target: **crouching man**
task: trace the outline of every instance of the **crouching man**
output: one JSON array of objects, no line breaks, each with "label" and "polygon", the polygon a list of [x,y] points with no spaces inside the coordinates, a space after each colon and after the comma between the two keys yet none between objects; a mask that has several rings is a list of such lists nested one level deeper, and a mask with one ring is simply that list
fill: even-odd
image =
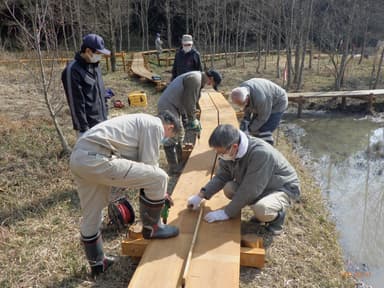
[{"label": "crouching man", "polygon": [[140,215],[143,225],[143,238],[167,238],[177,236],[179,232],[177,227],[163,224],[160,219],[160,213],[165,200],[168,176],[158,165],[160,144],[163,139],[176,136],[180,128],[178,119],[168,111],[163,111],[157,117],[145,114],[133,114],[116,117],[98,124],[87,131],[77,142],[72,153],[70,161],[70,167],[77,185],[82,212],[82,218],[80,232],[86,255],[93,276],[103,272],[113,263],[114,259],[104,255],[102,240],[100,233],[100,226],[102,219],[102,209],[108,205],[112,187],[140,188]]},{"label": "crouching man", "polygon": [[208,222],[222,221],[239,216],[242,208],[249,205],[254,212],[256,221],[266,223],[266,228],[275,235],[279,235],[282,231],[286,210],[290,204],[291,200],[298,200],[300,193],[299,181],[294,169],[281,153],[266,142],[258,138],[248,136],[240,130],[230,125],[219,125],[213,132],[209,140],[209,145],[214,149],[220,158],[218,170],[214,177],[202,188],[198,194],[191,196],[188,200],[188,208],[197,209],[203,199],[209,199],[222,188],[227,198],[232,199],[225,208],[207,213],[204,218]]}]

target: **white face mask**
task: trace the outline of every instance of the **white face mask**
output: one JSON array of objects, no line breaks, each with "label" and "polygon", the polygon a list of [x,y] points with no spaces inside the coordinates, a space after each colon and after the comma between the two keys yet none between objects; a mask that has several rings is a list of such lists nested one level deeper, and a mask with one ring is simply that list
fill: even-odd
[{"label": "white face mask", "polygon": [[183,46],[183,51],[186,53],[190,52],[192,48],[192,46]]},{"label": "white face mask", "polygon": [[100,62],[100,61],[102,58],[102,54],[95,54],[95,52],[92,56],[91,58],[90,56],[90,63],[96,63]]},{"label": "white face mask", "polygon": [[225,161],[234,161],[235,159],[235,155],[231,155],[232,153],[233,146],[232,146],[228,153],[224,154],[220,154],[219,157],[221,159]]}]

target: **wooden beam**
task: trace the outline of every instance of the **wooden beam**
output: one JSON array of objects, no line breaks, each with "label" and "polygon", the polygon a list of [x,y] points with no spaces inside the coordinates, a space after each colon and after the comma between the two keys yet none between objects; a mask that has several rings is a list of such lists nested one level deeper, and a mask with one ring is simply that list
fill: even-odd
[{"label": "wooden beam", "polygon": [[[253,267],[260,268],[264,267],[265,263],[265,249],[259,246],[262,244],[257,236],[258,240],[255,242],[249,242],[251,247],[240,247],[240,265],[243,266]],[[133,257],[142,257],[146,248],[149,244],[150,240],[148,240],[141,238],[132,240],[132,239],[127,238],[122,240],[121,245],[122,243],[122,255]],[[242,238],[245,236],[243,234]]]},{"label": "wooden beam", "polygon": [[241,265],[242,266],[252,267],[259,268],[263,268],[265,264],[265,249],[261,248],[257,248],[241,247],[240,259]]},{"label": "wooden beam", "polygon": [[121,244],[122,250],[122,255],[124,255],[134,257],[142,257],[143,254],[150,241],[143,238],[135,239],[131,239],[127,238],[122,240]]}]

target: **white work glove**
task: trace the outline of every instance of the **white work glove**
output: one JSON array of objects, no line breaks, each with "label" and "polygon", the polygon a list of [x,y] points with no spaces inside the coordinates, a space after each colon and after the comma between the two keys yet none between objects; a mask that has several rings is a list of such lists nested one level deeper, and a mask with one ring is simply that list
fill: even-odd
[{"label": "white work glove", "polygon": [[211,223],[217,221],[221,221],[228,220],[229,218],[229,217],[225,212],[224,210],[220,209],[221,210],[212,211],[205,215],[204,219],[209,223]]},{"label": "white work glove", "polygon": [[200,204],[203,199],[204,198],[202,198],[198,195],[194,195],[188,198],[188,204],[187,206],[189,209],[196,210],[200,207]]}]

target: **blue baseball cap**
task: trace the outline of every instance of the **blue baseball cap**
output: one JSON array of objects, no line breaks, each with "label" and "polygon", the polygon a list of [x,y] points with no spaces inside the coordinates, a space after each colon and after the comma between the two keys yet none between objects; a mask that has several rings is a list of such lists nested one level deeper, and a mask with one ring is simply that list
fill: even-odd
[{"label": "blue baseball cap", "polygon": [[110,55],[111,54],[110,50],[106,49],[104,45],[104,41],[102,37],[96,34],[88,34],[83,37],[83,44],[85,47],[93,49],[101,53],[106,55]]}]

